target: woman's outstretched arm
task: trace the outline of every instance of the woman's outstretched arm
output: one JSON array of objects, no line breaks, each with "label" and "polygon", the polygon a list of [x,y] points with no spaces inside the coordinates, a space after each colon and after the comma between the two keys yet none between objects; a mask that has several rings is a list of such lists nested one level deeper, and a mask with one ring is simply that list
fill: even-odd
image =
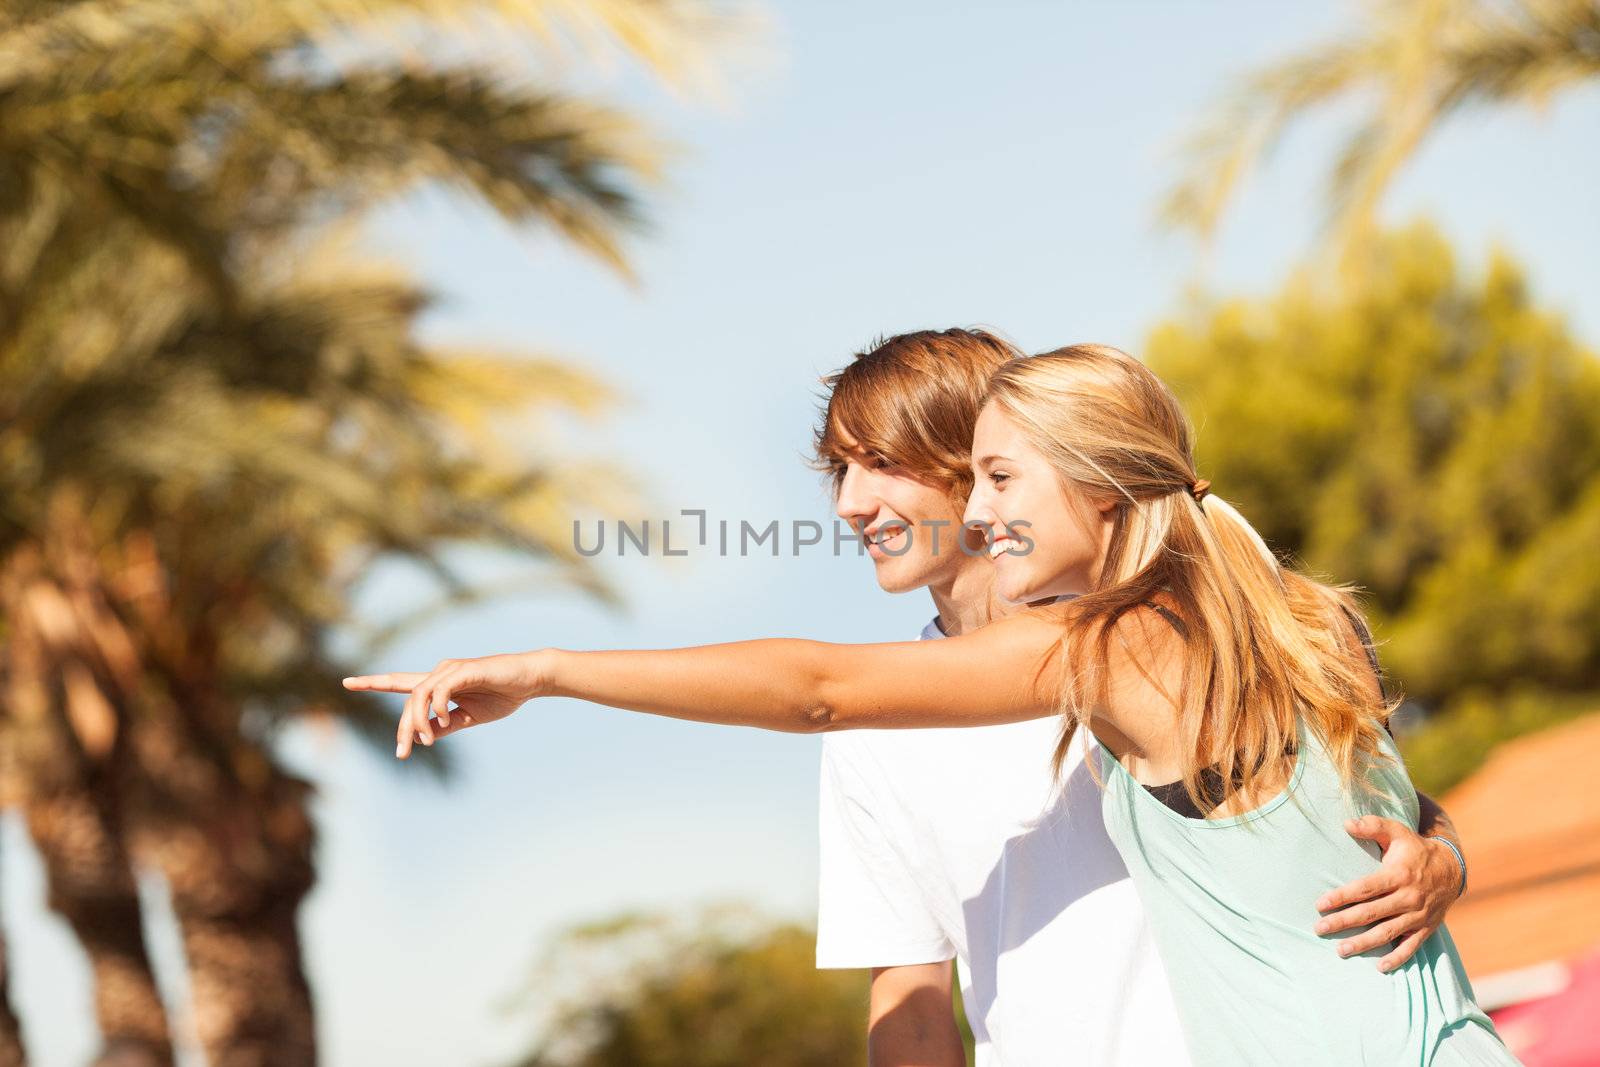
[{"label": "woman's outstretched arm", "polygon": [[556,649],[442,662],[431,672],[365,676],[345,680],[348,689],[409,693],[397,730],[397,755],[405,759],[417,738],[425,744],[459,729],[503,718],[527,701],[542,696],[563,696],[635,711],[698,721],[797,732],[818,732],[851,728],[979,726],[1041,717],[1054,712],[1054,653],[1061,631],[1045,608],[1013,616],[961,637],[932,641],[848,645],[789,639],[770,639],[657,651],[572,651]]}]

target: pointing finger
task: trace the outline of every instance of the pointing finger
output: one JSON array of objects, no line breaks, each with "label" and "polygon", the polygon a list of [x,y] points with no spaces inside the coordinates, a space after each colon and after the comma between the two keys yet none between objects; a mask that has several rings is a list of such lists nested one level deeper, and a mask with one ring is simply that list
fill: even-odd
[{"label": "pointing finger", "polygon": [[363,691],[409,693],[414,686],[426,676],[415,672],[397,672],[385,674],[345,677],[342,684],[348,691]]}]

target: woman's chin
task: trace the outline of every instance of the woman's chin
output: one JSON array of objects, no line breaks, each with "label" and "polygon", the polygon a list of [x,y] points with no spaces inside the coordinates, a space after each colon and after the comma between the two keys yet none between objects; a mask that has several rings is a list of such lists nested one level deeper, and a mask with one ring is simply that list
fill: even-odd
[{"label": "woman's chin", "polygon": [[996,595],[1011,604],[1030,604],[1053,600],[1065,595],[1075,595],[1082,590],[1061,574],[1046,573],[1040,568],[1026,568],[1015,562],[999,563],[994,588]]},{"label": "woman's chin", "polygon": [[1023,603],[1036,599],[1038,595],[1035,591],[1036,583],[1029,581],[1025,575],[1007,574],[1003,568],[994,585],[996,594],[1009,603]]}]

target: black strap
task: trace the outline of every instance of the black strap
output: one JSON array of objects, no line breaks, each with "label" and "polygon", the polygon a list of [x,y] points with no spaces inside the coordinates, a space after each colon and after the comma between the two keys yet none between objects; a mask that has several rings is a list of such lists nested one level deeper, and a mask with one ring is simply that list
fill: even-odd
[{"label": "black strap", "polygon": [[[1373,637],[1363,618],[1341,602],[1342,609],[1356,631],[1361,641],[1369,663],[1378,681],[1381,695],[1387,702],[1388,692],[1375,648]],[[1391,721],[1385,718],[1384,726],[1391,738],[1395,737]]]},{"label": "black strap", "polygon": [[1180,636],[1187,637],[1187,627],[1177,615],[1165,607],[1153,601],[1145,600],[1144,604],[1156,610],[1173,626]]},{"label": "black strap", "polygon": [[1351,623],[1361,641],[1369,663],[1382,688],[1383,683],[1382,672],[1371,633],[1363,618],[1347,606],[1341,603],[1341,608]]}]

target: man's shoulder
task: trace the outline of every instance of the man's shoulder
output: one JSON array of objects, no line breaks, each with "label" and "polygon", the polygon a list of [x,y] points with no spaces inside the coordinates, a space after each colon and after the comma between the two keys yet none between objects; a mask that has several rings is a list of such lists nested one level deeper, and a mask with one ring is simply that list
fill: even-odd
[{"label": "man's shoulder", "polygon": [[[855,729],[826,733],[823,738],[824,759],[851,765],[864,774],[927,777],[947,769],[968,778],[989,773],[1008,774],[1027,773],[1042,745],[1047,763],[1053,739],[1058,733],[1058,720],[1052,718],[970,727]],[[922,630],[920,640],[941,640],[944,636],[936,615]]]},{"label": "man's shoulder", "polygon": [[857,729],[824,734],[823,761],[852,769],[858,774],[873,778],[886,777],[900,782],[929,781],[948,787],[952,778],[968,781],[1024,775],[1047,765],[1059,733],[1059,720],[1054,716],[1020,722],[972,727],[913,729]]}]

